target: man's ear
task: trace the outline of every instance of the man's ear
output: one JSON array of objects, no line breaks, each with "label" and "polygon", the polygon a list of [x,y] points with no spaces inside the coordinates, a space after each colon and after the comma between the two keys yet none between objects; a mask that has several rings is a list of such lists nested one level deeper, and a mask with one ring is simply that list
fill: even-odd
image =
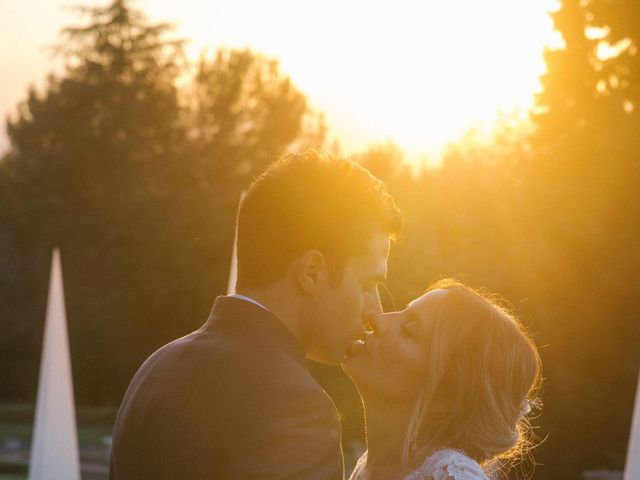
[{"label": "man's ear", "polygon": [[309,250],[298,257],[295,262],[295,270],[297,282],[302,290],[306,293],[311,293],[315,292],[319,284],[324,280],[328,273],[325,257],[319,250]]}]

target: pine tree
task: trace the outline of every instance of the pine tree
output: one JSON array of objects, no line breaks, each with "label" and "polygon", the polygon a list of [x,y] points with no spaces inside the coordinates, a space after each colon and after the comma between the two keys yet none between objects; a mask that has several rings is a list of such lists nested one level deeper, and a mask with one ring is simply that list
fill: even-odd
[{"label": "pine tree", "polygon": [[[78,402],[118,403],[131,376],[143,359],[159,346],[198,327],[209,310],[214,296],[226,284],[236,208],[240,193],[252,176],[309,132],[304,122],[313,116],[302,93],[280,72],[277,62],[250,51],[220,50],[212,60],[202,58],[194,79],[182,52],[183,41],[171,38],[172,25],[151,22],[127,0],[113,0],[105,7],[77,8],[85,22],[65,29],[57,51],[66,61],[62,74],[50,76],[44,92],[32,88],[7,126],[12,148],[0,167],[1,219],[6,226],[0,234],[0,251],[8,271],[0,275],[0,312],[4,318],[19,318],[0,332],[6,369],[20,365],[22,387],[7,385],[0,395],[23,400],[33,395],[51,246],[62,248],[68,313]],[[30,346],[16,354],[10,346],[20,331]],[[321,121],[312,132],[320,142],[325,128]]]},{"label": "pine tree", "polygon": [[199,61],[194,83],[194,113],[192,134],[202,158],[202,168],[208,172],[216,172],[220,176],[226,170],[245,181],[263,170],[266,165],[284,153],[285,148],[305,133],[303,120],[312,113],[307,104],[306,98],[280,70],[278,62],[249,50],[219,49],[212,59],[202,55]]},{"label": "pine tree", "polygon": [[133,343],[149,325],[138,317],[145,302],[152,302],[164,289],[161,283],[171,271],[161,259],[176,241],[163,217],[174,211],[185,169],[186,133],[175,81],[181,70],[181,41],[164,39],[171,29],[169,24],[152,24],[125,0],[116,0],[106,7],[78,8],[89,21],[83,25],[65,29],[57,52],[66,60],[63,74],[50,77],[44,93],[31,88],[27,100],[18,107],[17,118],[7,123],[12,150],[6,165],[13,173],[10,189],[20,208],[11,211],[11,230],[15,233],[5,246],[22,266],[1,290],[19,298],[33,298],[36,309],[17,302],[18,314],[29,327],[32,348],[37,352],[47,272],[51,246],[61,246],[67,292],[71,339],[80,401],[109,398],[106,392],[114,387],[100,379],[107,375],[125,384],[131,368],[119,359],[110,359],[110,350],[118,344],[131,354],[141,347]]}]

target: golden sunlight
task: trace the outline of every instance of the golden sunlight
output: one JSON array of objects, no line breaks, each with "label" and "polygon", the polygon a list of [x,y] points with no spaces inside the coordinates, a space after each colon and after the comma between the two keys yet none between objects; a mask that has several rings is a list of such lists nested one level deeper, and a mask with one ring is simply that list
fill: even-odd
[{"label": "golden sunlight", "polygon": [[[322,3],[293,0],[210,0],[142,0],[137,4],[154,21],[171,21],[177,26],[176,35],[191,40],[187,52],[194,59],[204,47],[214,51],[221,46],[249,48],[280,60],[282,68],[305,94],[316,109],[325,112],[328,126],[348,154],[374,144],[393,140],[413,161],[425,156],[434,161],[448,142],[457,140],[470,127],[493,122],[502,114],[528,110],[539,85],[538,78],[544,72],[543,47],[554,41],[552,22],[548,12],[556,7],[556,0],[449,0],[442,2],[399,0],[392,2],[326,0]],[[73,15],[60,9],[65,0],[46,0],[52,15],[42,15],[57,25],[46,30],[48,38],[33,37],[30,41],[40,47],[54,42],[53,31],[75,21]],[[27,82],[37,80],[36,70],[47,71],[43,66],[24,66],[21,71],[31,72],[29,78],[16,78],[14,92],[9,99],[0,98],[0,108],[14,103]],[[27,11],[43,7],[35,0],[25,0],[24,14],[16,18],[16,33],[27,28],[18,20],[31,18]],[[42,62],[39,56],[25,54],[20,57]],[[104,0],[85,0],[84,4],[104,4]]]},{"label": "golden sunlight", "polygon": [[437,156],[448,142],[455,140],[470,127],[495,121],[501,113],[524,112],[531,106],[540,75],[544,72],[543,47],[553,41],[553,27],[548,12],[556,6],[552,0],[450,0],[446,2],[421,2],[404,0],[385,2],[327,0],[320,5],[292,0],[257,1],[241,0],[233,3],[193,2],[193,9],[164,0],[156,0],[153,10],[167,18],[179,17],[180,32],[192,40],[191,52],[195,55],[205,45],[247,46],[280,59],[283,68],[309,97],[316,108],[326,112],[328,123],[347,151],[364,148],[372,143],[390,140],[396,142],[412,159]]}]

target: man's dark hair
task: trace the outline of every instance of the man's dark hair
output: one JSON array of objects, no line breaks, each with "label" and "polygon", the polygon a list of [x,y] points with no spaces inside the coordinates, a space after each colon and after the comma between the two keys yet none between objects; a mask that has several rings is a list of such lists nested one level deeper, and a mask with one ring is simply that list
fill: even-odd
[{"label": "man's dark hair", "polygon": [[382,181],[354,162],[323,153],[308,151],[301,154],[289,154],[274,163],[252,183],[240,207],[237,220],[238,234],[238,288],[257,288],[265,286],[284,275],[287,267],[294,258],[308,250],[317,249],[325,255],[331,268],[332,278],[340,277],[348,258],[365,254],[371,236],[377,231],[388,234],[393,240],[398,237],[402,228],[403,217]]}]

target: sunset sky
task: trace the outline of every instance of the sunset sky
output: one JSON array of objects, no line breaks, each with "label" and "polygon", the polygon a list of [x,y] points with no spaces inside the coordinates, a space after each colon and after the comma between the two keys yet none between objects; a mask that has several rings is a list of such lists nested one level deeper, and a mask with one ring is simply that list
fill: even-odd
[{"label": "sunset sky", "polygon": [[[548,12],[557,5],[551,0],[449,0],[445,2],[396,0],[392,2],[329,0],[314,2],[295,0],[180,0],[139,0],[133,3],[146,12],[152,21],[170,21],[177,24],[176,35],[190,40],[188,52],[194,59],[204,46],[214,50],[219,46],[248,47],[269,56],[279,58],[282,69],[307,96],[315,108],[324,112],[333,135],[339,139],[346,153],[361,150],[374,143],[394,140],[413,160],[436,157],[447,143],[478,122],[491,122],[499,112],[524,111],[531,105],[534,91],[539,88],[538,78],[544,70],[542,55],[544,45],[556,42]],[[3,69],[0,110],[5,117],[24,98],[29,84],[40,86],[55,64],[46,48],[57,40],[60,29],[79,20],[66,6],[75,4],[64,0],[1,0],[4,27],[0,36],[0,59]],[[0,150],[5,151],[9,145],[3,129],[0,139]],[[83,5],[104,5],[105,1],[85,0]]]}]

